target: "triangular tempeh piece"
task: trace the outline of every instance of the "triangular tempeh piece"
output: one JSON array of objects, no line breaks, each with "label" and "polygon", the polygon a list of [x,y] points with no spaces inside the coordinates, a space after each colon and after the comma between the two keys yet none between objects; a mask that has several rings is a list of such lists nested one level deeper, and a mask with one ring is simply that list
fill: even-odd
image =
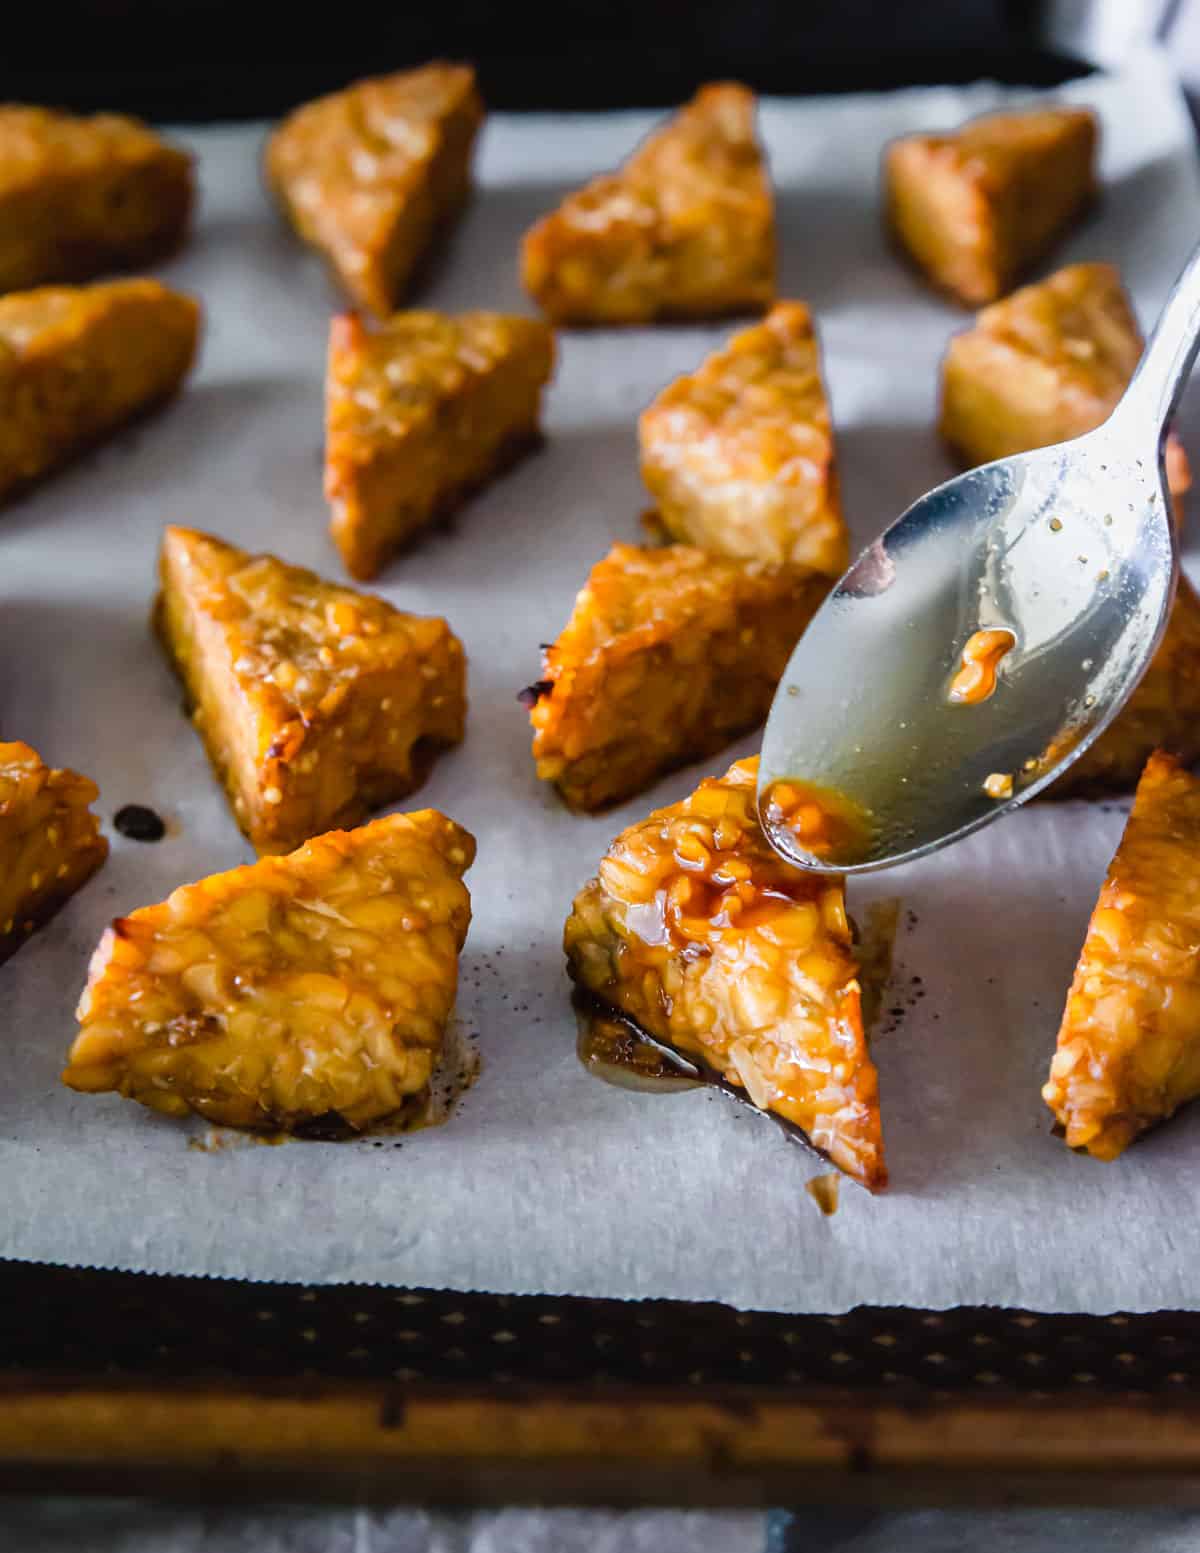
[{"label": "triangular tempeh piece", "polygon": [[436,517],[442,516],[537,443],[541,393],[554,365],[554,335],[542,321],[488,312],[469,312],[455,317],[426,310],[398,313],[376,328],[367,328],[356,315],[339,315],[331,324],[327,376],[325,491],[332,508],[331,533],[352,576],[372,578],[394,552]]},{"label": "triangular tempeh piece", "polygon": [[594,567],[559,638],[543,652],[543,678],[523,693],[534,729],[533,752],[539,777],[554,783],[571,808],[593,811],[635,794],[671,768],[716,752],[763,720],[794,645],[829,590],[830,578],[810,570],[722,558],[690,546],[673,545],[657,549],[618,544]]},{"label": "triangular tempeh piece", "polygon": [[839,1168],[874,1191],[886,1185],[876,1071],[868,1053],[861,1019],[861,992],[841,878],[805,873],[784,863],[774,852],[757,822],[757,759],[738,762],[721,778],[705,779],[691,796],[629,827],[613,842],[593,878],[577,896],[563,936],[570,972],[579,986],[653,1037],[695,1057],[746,1093],[754,1104],[796,1124]]},{"label": "triangular tempeh piece", "polygon": [[131,279],[79,287],[47,287],[0,297],[0,497],[46,474],[175,392],[193,362],[201,316],[197,302],[150,279]]},{"label": "triangular tempeh piece", "polygon": [[186,231],[194,198],[192,156],[158,136],[137,119],[109,113],[81,117],[43,107],[8,104],[0,107],[0,291],[87,280],[111,271],[136,269],[154,262],[177,248]]},{"label": "triangular tempeh piece", "polygon": [[641,474],[658,507],[653,517],[675,538],[717,553],[775,564],[800,563],[839,578],[849,563],[849,542],[839,500],[831,414],[821,375],[819,345],[809,309],[800,302],[780,302],[757,324],[738,333],[694,372],[678,378],[660,393],[640,417]]},{"label": "triangular tempeh piece", "polygon": [[764,308],[775,296],[775,242],[773,198],[764,158],[755,134],[756,98],[745,86],[725,83],[706,86],[664,126],[652,133],[617,172],[601,176],[573,194],[527,233],[521,253],[524,287],[553,321],[566,323],[631,324],[662,318],[707,318]]},{"label": "triangular tempeh piece", "polygon": [[410,793],[422,781],[424,752],[460,740],[465,716],[465,661],[462,646],[443,619],[403,614],[381,599],[326,582],[311,572],[266,555],[255,556],[198,531],[172,527],[163,536],[156,621],[162,640],[195,705],[194,721],[229,795],[238,823],[261,853],[287,851],[312,835],[361,820],[371,809]]},{"label": "triangular tempeh piece", "polygon": [[1150,757],[1138,787],[1130,817],[1094,910],[1066,1005],[1044,1098],[1065,1131],[1066,1142],[1104,1160],[1115,1158],[1141,1133],[1200,1093],[1200,783],[1174,758],[1159,751]]},{"label": "triangular tempeh piece", "polygon": [[458,957],[470,920],[470,898],[461,876],[474,858],[474,838],[436,810],[388,816],[354,831],[324,834],[285,858],[270,858],[178,888],[167,900],[112,923],[93,956],[64,1083],[85,1093],[115,1090],[169,1116],[193,1111],[218,1124],[294,1129],[319,1119],[359,1128],[396,1111],[427,1088],[455,999]]},{"label": "triangular tempeh piece", "polygon": [[0,742],[0,963],[14,953],[35,929],[46,922],[104,861],[110,848],[89,805],[99,796],[93,781],[71,770],[49,768],[29,745],[19,742]]},{"label": "triangular tempeh piece", "polygon": [[[1077,437],[1101,425],[1116,407],[1140,359],[1144,343],[1136,315],[1115,265],[1083,262],[1065,267],[1043,280],[1023,287],[979,312],[972,327],[952,336],[942,366],[940,429],[945,440],[967,465],[974,465]],[[1182,498],[1192,483],[1187,456],[1176,435],[1169,435],[1165,449],[1165,468],[1178,522],[1183,520]]]},{"label": "triangular tempeh piece", "polygon": [[1008,292],[1081,215],[1096,193],[1099,120],[1091,110],[1063,104],[981,115],[948,134],[912,134],[891,142],[884,155],[884,189],[888,221],[898,241],[935,286],[971,307],[989,303]]},{"label": "triangular tempeh piece", "polygon": [[357,304],[383,317],[400,304],[411,275],[434,238],[456,215],[469,193],[472,150],[485,114],[471,67],[435,62],[410,71],[364,80],[295,109],[272,134],[266,152],[266,176],[296,233],[325,256],[341,286]]}]

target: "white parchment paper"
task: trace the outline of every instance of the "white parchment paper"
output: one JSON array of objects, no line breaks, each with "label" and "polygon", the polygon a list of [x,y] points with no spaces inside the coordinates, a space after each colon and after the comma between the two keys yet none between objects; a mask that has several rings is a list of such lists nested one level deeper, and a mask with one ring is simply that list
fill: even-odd
[{"label": "white parchment paper", "polygon": [[[0,1256],[246,1278],[718,1299],[746,1307],[835,1311],[860,1303],[998,1303],[1054,1310],[1194,1306],[1200,1296],[1200,1114],[1184,1115],[1113,1165],[1076,1158],[1052,1137],[1039,1093],[1084,924],[1125,817],[1121,805],[1035,806],[945,853],[852,890],[852,908],[898,894],[905,907],[889,1004],[876,1044],[893,1189],[877,1200],[844,1182],[837,1216],[824,1220],[802,1187],[820,1167],[757,1116],[715,1095],[637,1096],[595,1082],[578,1065],[559,940],[569,902],[619,828],[725,763],[677,774],[610,815],[571,817],[533,777],[527,720],[513,694],[538,673],[538,642],[555,637],[590,566],[615,539],[637,536],[636,413],[658,388],[726,337],[729,327],[566,333],[546,419],[548,446],[386,573],[379,590],[401,608],[446,614],[469,650],[471,708],[465,745],[441,760],[413,806],[437,804],[478,834],[479,858],[469,878],[476,915],[462,963],[458,1018],[482,1051],[483,1073],[449,1124],[400,1139],[197,1149],[207,1129],[168,1122],[117,1098],[72,1095],[58,1081],[89,954],[107,920],[194,878],[249,859],[146,622],[161,526],[182,521],[338,576],[320,491],[321,375],[331,293],[318,264],[277,225],[259,189],[255,129],[196,131],[204,198],[194,243],[164,273],[203,298],[209,323],[202,367],[175,405],[5,511],[0,520],[0,729],[98,780],[106,822],[124,802],[150,803],[171,820],[170,837],[155,847],[117,837],[107,868],[0,972]],[[930,296],[888,252],[879,230],[875,178],[881,144],[900,131],[951,125],[1006,95],[986,86],[764,106],[762,122],[779,192],[783,293],[814,305],[824,341],[849,521],[862,543],[950,469],[932,431],[939,353],[964,316]],[[1161,58],[1142,57],[1121,77],[1080,82],[1063,95],[1096,105],[1104,119],[1105,204],[1061,256],[1119,261],[1144,315],[1153,316],[1199,230],[1200,189],[1187,114]],[[482,144],[479,194],[423,301],[441,307],[525,308],[515,276],[519,235],[571,185],[621,158],[651,117],[492,118]]]}]

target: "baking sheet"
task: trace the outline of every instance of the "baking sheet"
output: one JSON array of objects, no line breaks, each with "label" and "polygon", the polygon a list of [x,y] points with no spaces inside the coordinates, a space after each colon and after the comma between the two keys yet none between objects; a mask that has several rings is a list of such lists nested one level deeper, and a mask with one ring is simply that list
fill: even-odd
[{"label": "baking sheet", "polygon": [[[1200,1114],[1185,1115],[1112,1165],[1075,1157],[1053,1138],[1039,1092],[1084,924],[1125,817],[1121,804],[1035,806],[944,853],[853,888],[852,909],[895,895],[904,902],[895,969],[876,1043],[892,1189],[876,1200],[844,1182],[839,1213],[823,1219],[803,1188],[819,1166],[756,1115],[715,1095],[637,1096],[598,1083],[579,1067],[559,942],[570,899],[621,826],[687,791],[722,760],[671,777],[608,816],[575,818],[535,781],[517,689],[538,673],[538,643],[557,634],[588,568],[616,538],[634,538],[645,498],[637,480],[634,414],[666,380],[696,364],[730,327],[565,333],[546,418],[548,445],[383,576],[379,590],[401,608],[445,614],[467,643],[471,706],[466,744],[441,760],[413,806],[438,805],[478,834],[479,858],[469,877],[476,915],[462,962],[458,1023],[482,1054],[482,1073],[448,1125],[400,1138],[269,1147],[158,1118],[118,1098],[73,1095],[57,1082],[89,953],[108,919],[249,856],[180,709],[180,693],[145,625],[161,526],[183,522],[338,576],[320,490],[321,376],[331,293],[317,262],[278,227],[258,187],[258,129],[209,128],[185,136],[199,154],[204,200],[194,243],[164,274],[204,298],[209,323],[202,367],[177,403],[6,511],[0,523],[0,728],[98,780],[106,822],[125,802],[149,803],[170,819],[170,837],[153,847],[114,837],[110,864],[0,972],[0,1256],[189,1274],[719,1300],[750,1308],[836,1311],[858,1303],[991,1304],[1097,1311],[1195,1305]],[[894,133],[950,125],[1013,94],[981,87],[764,105],[762,124],[779,190],[783,291],[817,310],[836,418],[847,515],[861,543],[950,469],[932,432],[939,353],[964,316],[931,296],[889,254],[878,228],[875,176],[879,147]],[[1119,77],[1078,82],[1062,93],[1103,113],[1106,202],[1060,257],[1117,260],[1145,316],[1153,316],[1195,238],[1200,193],[1190,121],[1161,56],[1146,54]],[[514,269],[519,234],[572,184],[623,156],[652,115],[493,117],[482,142],[479,195],[422,300],[440,307],[524,308]]]}]

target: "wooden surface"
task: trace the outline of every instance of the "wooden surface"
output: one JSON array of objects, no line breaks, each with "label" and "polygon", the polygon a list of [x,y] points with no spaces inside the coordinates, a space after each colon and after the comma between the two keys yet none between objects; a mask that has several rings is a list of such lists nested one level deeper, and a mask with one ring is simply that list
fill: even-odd
[{"label": "wooden surface", "polygon": [[392,1386],[97,1386],[11,1375],[0,1389],[0,1490],[163,1494],[199,1498],[347,1499],[378,1502],[763,1505],[812,1501],[870,1503],[1087,1502],[1200,1505],[1200,1406],[1147,1402],[1039,1403],[1015,1399],[903,1405],[834,1394],[790,1402],[753,1392],[694,1400],[624,1391],[610,1395],[436,1393]]}]

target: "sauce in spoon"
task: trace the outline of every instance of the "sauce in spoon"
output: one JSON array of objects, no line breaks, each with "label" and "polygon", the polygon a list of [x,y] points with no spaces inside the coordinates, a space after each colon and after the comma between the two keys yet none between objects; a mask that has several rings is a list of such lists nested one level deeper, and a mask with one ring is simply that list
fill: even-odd
[{"label": "sauce in spoon", "polygon": [[988,628],[975,631],[962,648],[961,665],[951,682],[947,697],[953,704],[976,705],[989,698],[995,692],[999,665],[1016,644],[1015,634],[1007,628]]}]

